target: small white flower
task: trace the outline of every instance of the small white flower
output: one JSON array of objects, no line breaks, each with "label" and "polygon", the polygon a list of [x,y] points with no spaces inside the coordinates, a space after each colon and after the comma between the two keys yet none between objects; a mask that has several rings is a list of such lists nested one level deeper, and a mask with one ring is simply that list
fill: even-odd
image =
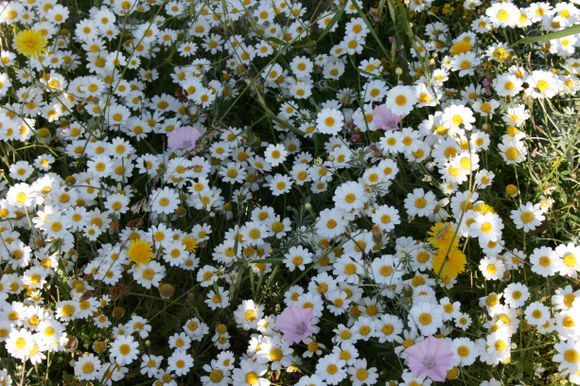
[{"label": "small white flower", "polygon": [[343,129],[344,123],[344,117],[342,113],[338,110],[333,108],[326,108],[319,112],[317,116],[316,127],[319,133],[335,135]]},{"label": "small white flower", "polygon": [[283,144],[279,144],[275,145],[273,144],[269,144],[265,151],[265,158],[268,163],[273,167],[275,167],[281,164],[285,161],[288,154],[287,150]]}]

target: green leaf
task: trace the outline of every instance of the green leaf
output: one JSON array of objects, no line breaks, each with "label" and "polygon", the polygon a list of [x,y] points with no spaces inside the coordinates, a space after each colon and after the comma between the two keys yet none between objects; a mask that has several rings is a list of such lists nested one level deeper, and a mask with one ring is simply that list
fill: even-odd
[{"label": "green leaf", "polygon": [[334,25],[339,22],[343,15],[346,4],[346,1],[337,11],[331,20],[331,21],[324,29],[320,35],[316,40],[316,42],[318,42],[322,40],[327,34],[329,34]]},{"label": "green leaf", "polygon": [[282,46],[287,46],[288,44],[289,43],[281,39],[271,36],[268,37],[266,37],[265,40],[271,42],[269,41],[274,42]]},{"label": "green leaf", "polygon": [[567,36],[576,34],[580,33],[580,24],[562,30],[542,35],[532,36],[527,37],[519,40],[513,44],[515,45],[531,43],[547,41],[562,38]]},{"label": "green leaf", "polygon": [[259,263],[263,263],[267,264],[278,263],[282,262],[285,259],[281,258],[264,258],[266,259],[261,259],[251,260],[250,263],[254,264]]},{"label": "green leaf", "polygon": [[384,57],[388,57],[389,56],[380,38],[375,30],[373,25],[367,17],[365,12],[362,9],[358,3],[357,0],[353,0],[352,3],[356,9],[358,14],[363,20],[369,29],[371,34],[380,48],[380,50]]}]

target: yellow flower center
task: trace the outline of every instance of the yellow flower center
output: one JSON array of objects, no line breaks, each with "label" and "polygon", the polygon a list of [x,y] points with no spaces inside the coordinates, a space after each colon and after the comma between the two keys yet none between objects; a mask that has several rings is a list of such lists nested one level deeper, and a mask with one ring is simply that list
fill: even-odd
[{"label": "yellow flower center", "polygon": [[398,95],[395,99],[395,103],[399,106],[404,106],[407,102],[407,98],[403,95]]},{"label": "yellow flower center", "polygon": [[338,371],[338,370],[337,366],[333,364],[329,364],[326,369],[328,374],[333,375],[337,373]]},{"label": "yellow flower center", "polygon": [[283,355],[283,353],[281,349],[279,348],[272,348],[269,354],[269,360],[275,362],[275,361],[279,361],[282,359]]},{"label": "yellow flower center", "polygon": [[525,224],[529,223],[534,220],[534,216],[533,213],[529,212],[524,212],[521,214],[521,218],[522,222],[527,223]]},{"label": "yellow flower center", "polygon": [[250,322],[254,321],[257,317],[256,311],[252,309],[248,309],[250,310],[245,311],[244,315],[244,319],[249,322]]},{"label": "yellow flower center", "polygon": [[428,313],[422,313],[419,317],[419,322],[423,325],[427,325],[431,324],[432,320],[432,316]]},{"label": "yellow flower center", "polygon": [[16,339],[15,344],[16,348],[20,350],[21,350],[25,347],[27,342],[26,342],[25,338],[21,337],[20,337]]},{"label": "yellow flower center", "polygon": [[250,372],[246,375],[245,379],[247,384],[248,383],[250,385],[257,385],[259,382],[259,376],[254,372]]},{"label": "yellow flower center", "polygon": [[575,326],[575,322],[573,318],[569,316],[565,316],[562,321],[562,325],[567,328],[571,328]]},{"label": "yellow flower center", "polygon": [[571,268],[577,265],[577,259],[575,255],[571,253],[566,253],[563,258],[563,262],[566,266]]},{"label": "yellow flower center", "polygon": [[497,19],[502,22],[507,22],[505,21],[509,20],[509,14],[506,10],[502,9],[498,11],[496,17],[497,15]]},{"label": "yellow flower center", "polygon": [[82,370],[85,374],[89,374],[93,372],[94,371],[94,367],[93,363],[89,362],[87,362],[82,366]]},{"label": "yellow flower center", "polygon": [[119,352],[123,355],[128,355],[131,351],[131,347],[130,345],[125,343],[126,344],[121,344],[119,347]]},{"label": "yellow flower center", "polygon": [[566,361],[570,363],[576,363],[580,362],[580,356],[576,350],[574,349],[570,349],[565,351],[563,356]]},{"label": "yellow flower center", "polygon": [[210,380],[215,383],[216,383],[220,382],[223,378],[223,373],[221,370],[215,369],[217,370],[212,370],[209,375]]}]

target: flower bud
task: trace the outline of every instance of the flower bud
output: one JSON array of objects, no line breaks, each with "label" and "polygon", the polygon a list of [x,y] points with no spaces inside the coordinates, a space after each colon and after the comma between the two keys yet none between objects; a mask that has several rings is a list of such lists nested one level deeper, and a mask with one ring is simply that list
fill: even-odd
[{"label": "flower bud", "polygon": [[117,318],[121,318],[125,313],[125,312],[123,308],[119,306],[115,306],[113,310],[113,317],[119,319]]},{"label": "flower bud", "polygon": [[41,138],[46,138],[50,137],[50,130],[47,128],[44,127],[37,130],[37,135]]},{"label": "flower bud", "polygon": [[158,288],[160,295],[163,299],[170,299],[175,293],[175,288],[172,284],[168,283],[160,283]]},{"label": "flower bud", "polygon": [[227,332],[227,326],[224,324],[221,323],[217,325],[215,329],[216,333],[223,334]]},{"label": "flower bud", "polygon": [[101,353],[105,351],[107,349],[107,345],[104,341],[100,341],[96,340],[92,345],[93,350],[97,353]]},{"label": "flower bud", "polygon": [[518,195],[519,191],[516,185],[512,184],[510,184],[506,186],[505,191],[506,195],[512,198],[516,197]]},{"label": "flower bud", "polygon": [[71,352],[75,351],[78,347],[78,338],[72,335],[70,335],[69,334],[68,339],[64,347],[66,352]]}]

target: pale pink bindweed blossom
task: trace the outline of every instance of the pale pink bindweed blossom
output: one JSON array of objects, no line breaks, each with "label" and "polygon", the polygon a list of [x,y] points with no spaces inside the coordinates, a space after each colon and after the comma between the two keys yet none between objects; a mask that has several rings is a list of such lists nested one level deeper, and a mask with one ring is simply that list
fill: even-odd
[{"label": "pale pink bindweed blossom", "polygon": [[202,134],[200,130],[194,127],[190,126],[182,126],[171,131],[168,135],[168,145],[171,150],[183,150],[190,151],[194,149],[197,141],[201,136]]},{"label": "pale pink bindweed blossom", "polygon": [[431,336],[423,341],[415,344],[405,350],[409,360],[408,365],[415,377],[426,376],[435,381],[441,382],[446,379],[447,371],[453,366],[453,353],[446,344],[444,339],[441,339]]},{"label": "pale pink bindweed blossom", "polygon": [[492,95],[491,83],[491,79],[489,76],[483,80],[482,83],[487,95],[490,96]]},{"label": "pale pink bindweed blossom", "polygon": [[313,333],[312,325],[313,313],[313,308],[305,308],[298,306],[288,306],[277,316],[276,323],[276,328],[280,330],[283,334],[284,340],[289,344],[298,343]]},{"label": "pale pink bindweed blossom", "polygon": [[377,129],[390,130],[397,130],[402,117],[392,112],[386,104],[382,104],[374,108],[373,113],[373,120]]}]

